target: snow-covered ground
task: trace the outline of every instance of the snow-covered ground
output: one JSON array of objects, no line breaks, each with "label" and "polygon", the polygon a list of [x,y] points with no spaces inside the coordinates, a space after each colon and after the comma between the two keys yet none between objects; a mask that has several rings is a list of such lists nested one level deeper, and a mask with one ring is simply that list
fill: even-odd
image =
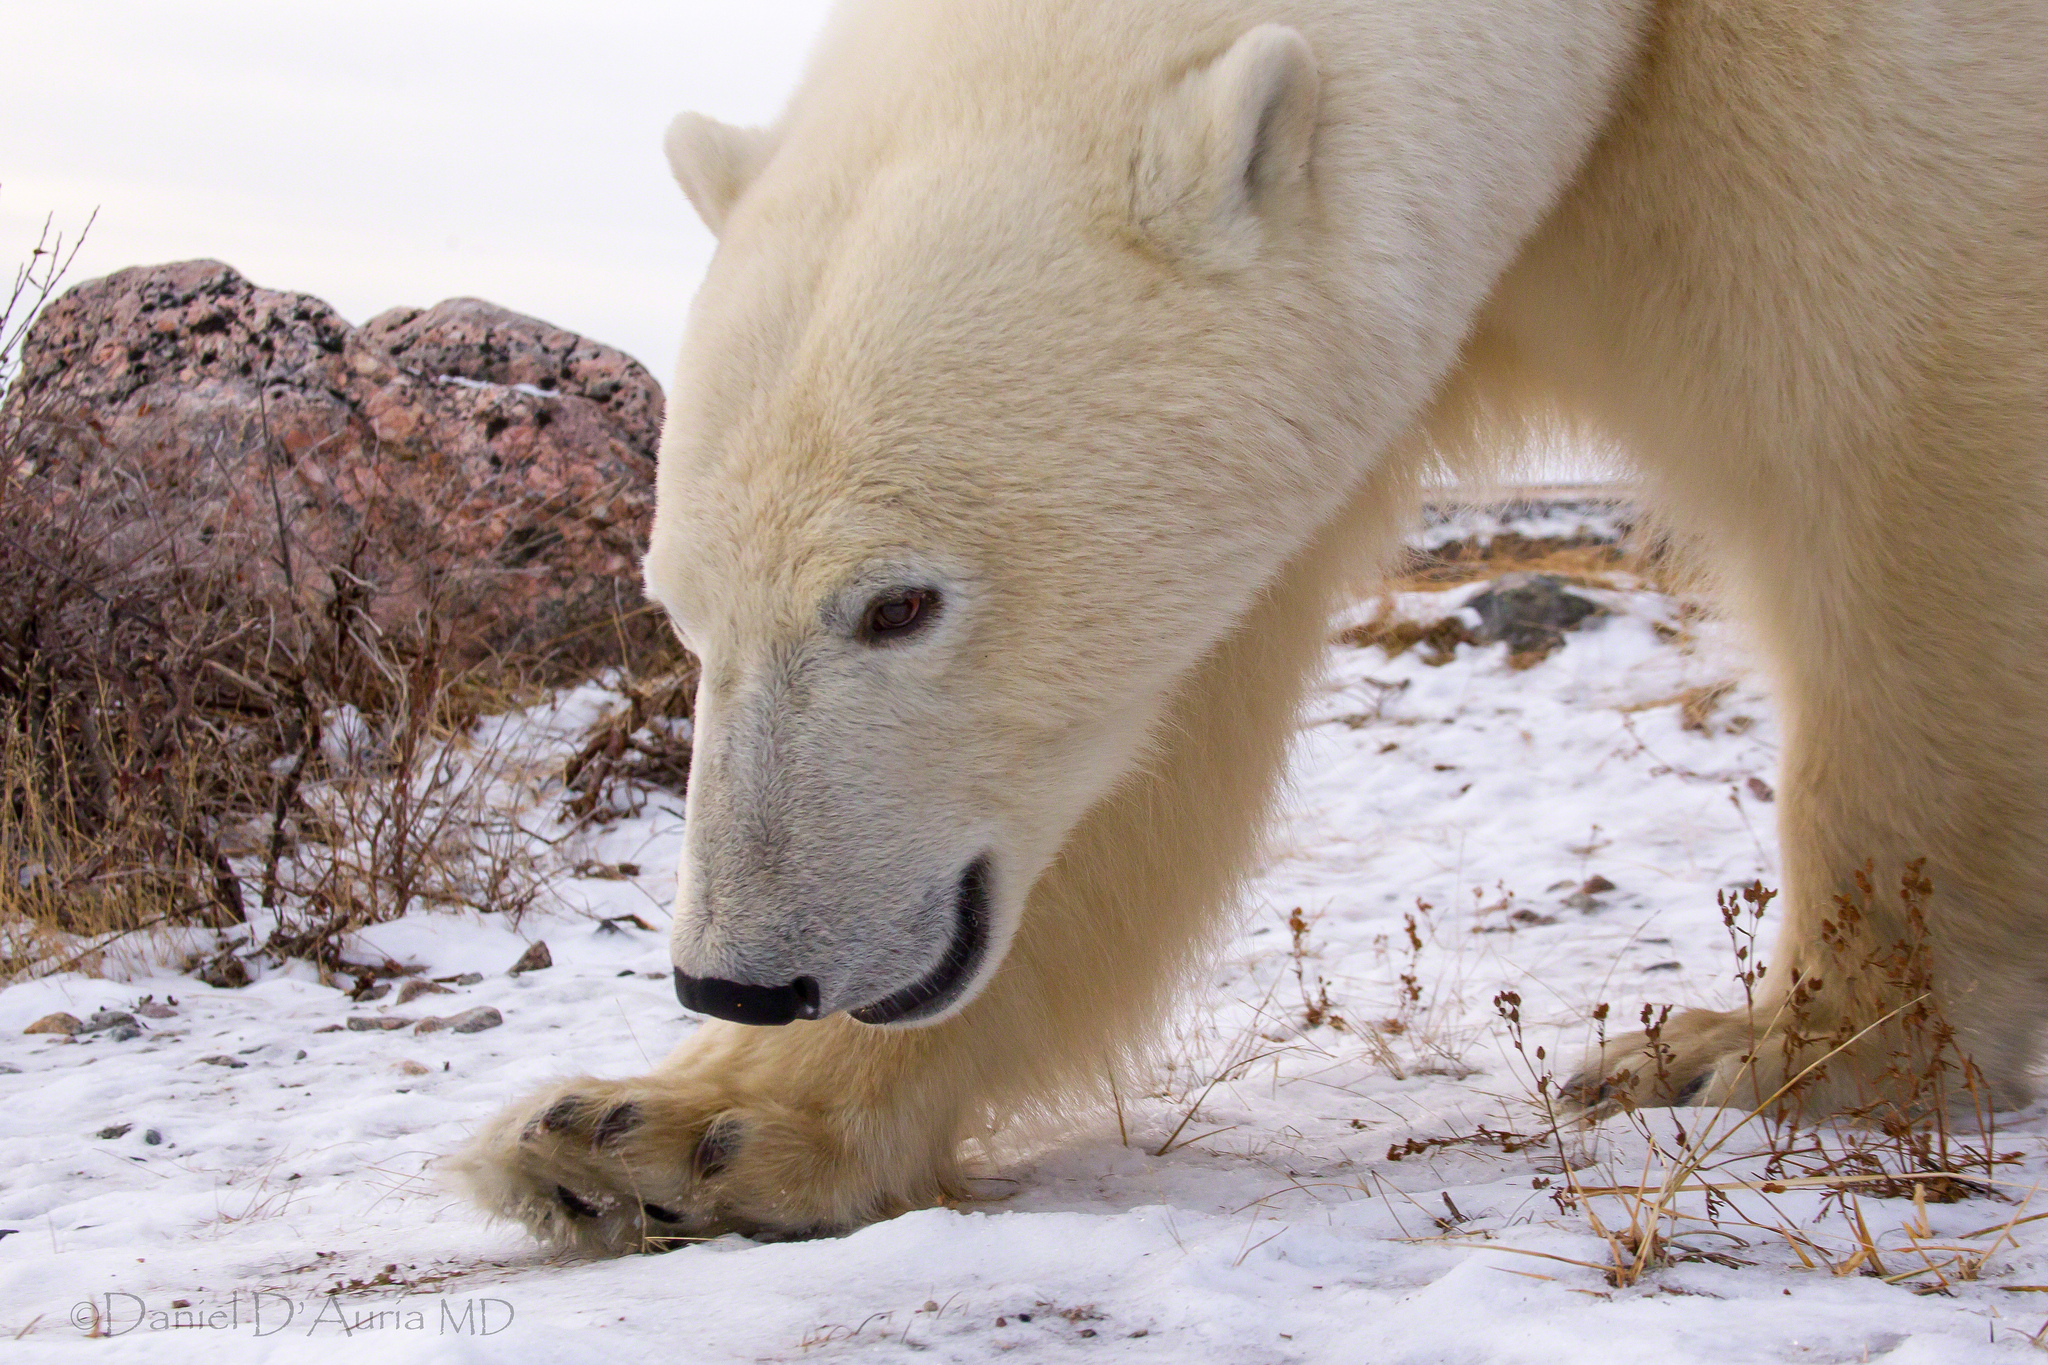
[{"label": "snow-covered ground", "polygon": [[[732,1237],[658,1256],[578,1263],[549,1259],[512,1228],[488,1224],[438,1182],[433,1163],[499,1105],[554,1075],[642,1071],[692,1028],[670,988],[663,941],[680,826],[674,799],[548,852],[557,862],[636,866],[626,880],[563,876],[549,902],[520,921],[425,913],[366,933],[354,951],[482,979],[406,1003],[354,1002],[303,968],[271,971],[240,991],[146,970],[122,981],[66,975],[0,990],[0,1246],[0,1333],[10,1360],[725,1361],[1107,1359],[1172,1362],[1957,1361],[2025,1356],[2048,1314],[2048,1221],[2032,1224],[2048,1110],[2002,1118],[2003,1197],[1948,1204],[1837,1196],[1818,1186],[1676,1195],[1671,1259],[1618,1288],[1609,1276],[1627,1197],[1558,1198],[1562,1185],[1656,1184],[1677,1141],[1669,1116],[1522,1145],[1543,1129],[1530,1067],[1569,1069],[1602,1001],[1630,1022],[1640,1001],[1728,1004],[1739,997],[1715,893],[1775,873],[1773,711],[1730,628],[1657,593],[1590,591],[1609,611],[1534,668],[1510,669],[1503,646],[1460,648],[1450,664],[1340,646],[1302,729],[1290,820],[1237,938],[1175,1033],[1157,1077],[1126,1078],[1120,1104],[1049,1140],[1017,1139],[987,1167],[981,1204],[916,1212],[839,1239],[762,1246]],[[134,1010],[148,996],[140,1037],[23,1035],[49,1011]],[[350,1018],[446,1016],[486,1005],[503,1025],[473,1033],[339,1028]],[[1745,1129],[1718,1148],[1703,1179],[1724,1185],[1763,1176],[1760,1135]],[[604,699],[586,688],[528,719],[571,734]],[[1451,611],[1477,586],[1400,597],[1401,613],[1426,621]],[[1599,509],[1551,510],[1515,529],[1561,535]],[[1494,1000],[1518,993],[1526,1053],[1513,1052]],[[512,978],[506,970],[538,938],[554,965]]]}]

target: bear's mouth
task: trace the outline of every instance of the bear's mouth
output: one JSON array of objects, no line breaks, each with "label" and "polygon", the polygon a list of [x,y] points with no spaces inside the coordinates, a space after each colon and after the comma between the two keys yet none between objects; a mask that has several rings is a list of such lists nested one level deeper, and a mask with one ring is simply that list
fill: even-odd
[{"label": "bear's mouth", "polygon": [[987,951],[989,938],[990,862],[985,853],[963,871],[956,890],[954,933],[940,961],[923,979],[876,1002],[849,1011],[852,1018],[867,1024],[880,1025],[915,1021],[944,1011],[978,972]]}]

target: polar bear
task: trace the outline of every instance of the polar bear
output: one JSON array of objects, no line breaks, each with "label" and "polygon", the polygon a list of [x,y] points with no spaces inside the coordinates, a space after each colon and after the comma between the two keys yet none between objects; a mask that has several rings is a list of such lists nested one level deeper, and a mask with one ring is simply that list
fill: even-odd
[{"label": "polar bear", "polygon": [[[1254,860],[1334,598],[1395,545],[1419,478],[1442,466],[1474,468],[1540,430],[1584,432],[1626,450],[1661,515],[1706,550],[1767,654],[1783,709],[1784,921],[1756,1014],[1775,1035],[1757,1047],[1737,1016],[1691,1011],[1666,1023],[1654,1094],[1640,1038],[1616,1040],[1579,1086],[1594,1102],[1718,1102],[1769,1091],[1811,1056],[1775,1010],[1801,978],[1811,1007],[1860,1029],[1904,1004],[1820,970],[1832,904],[1860,869],[1924,862],[1939,1000],[1999,1100],[2022,1097],[2048,989],[2048,10],[2032,0],[849,0],[776,126],[747,131],[686,114],[666,141],[675,175],[721,244],[692,312],[663,443],[646,585],[704,664],[672,951],[679,995],[708,1022],[650,1076],[562,1082],[492,1120],[463,1158],[480,1201],[552,1241],[603,1251],[730,1229],[781,1237],[847,1228],[955,1190],[961,1138],[1009,1115],[1071,1105],[1135,1049],[1212,942]],[[1860,931],[1875,945],[1902,931],[1903,911],[1877,897]],[[1878,1060],[1851,1049],[1835,1059],[1842,1077],[1882,1085]]]}]

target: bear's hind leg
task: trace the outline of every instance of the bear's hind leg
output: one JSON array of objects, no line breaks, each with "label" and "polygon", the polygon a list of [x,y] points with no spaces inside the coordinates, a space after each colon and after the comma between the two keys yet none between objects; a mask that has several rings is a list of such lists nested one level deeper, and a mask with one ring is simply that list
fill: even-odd
[{"label": "bear's hind leg", "polygon": [[[2048,670],[2039,646],[2048,636],[2048,481],[2040,467],[2048,436],[2040,421],[2001,425],[1940,412],[1905,439],[1874,439],[1852,454],[1805,463],[1723,460],[1677,490],[1703,537],[1725,553],[1728,579],[1768,655],[1786,736],[1779,785],[1784,917],[1752,1012],[1685,1011],[1668,1019],[1654,1042],[1641,1033],[1612,1041],[1571,1083],[1578,1100],[1594,1110],[1643,1104],[1760,1105],[1794,1079],[1804,1112],[1856,1112],[1887,1105],[1923,1108],[1932,1098],[1926,1078],[1945,1061],[1948,1101],[1962,1100],[1964,1057],[1980,1102],[2022,1103],[2048,1002]],[[1750,490],[1738,506],[1727,486]]]}]

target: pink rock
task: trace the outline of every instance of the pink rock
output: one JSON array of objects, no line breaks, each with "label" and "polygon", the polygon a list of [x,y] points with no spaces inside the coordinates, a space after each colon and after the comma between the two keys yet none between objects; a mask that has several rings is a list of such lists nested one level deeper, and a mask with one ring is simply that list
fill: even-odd
[{"label": "pink rock", "polygon": [[[385,629],[416,625],[436,603],[457,666],[495,655],[526,656],[558,676],[619,655],[612,616],[641,602],[635,570],[650,518],[663,394],[644,368],[613,349],[476,299],[388,312],[355,329],[313,297],[257,288],[224,264],[197,261],[132,269],[75,287],[46,308],[31,330],[1,420],[21,423],[28,453],[57,498],[96,499],[137,553],[181,555],[188,564],[226,563],[265,593],[331,594],[337,570],[374,585],[370,614]],[[659,633],[649,612],[627,627],[628,644]]]}]

